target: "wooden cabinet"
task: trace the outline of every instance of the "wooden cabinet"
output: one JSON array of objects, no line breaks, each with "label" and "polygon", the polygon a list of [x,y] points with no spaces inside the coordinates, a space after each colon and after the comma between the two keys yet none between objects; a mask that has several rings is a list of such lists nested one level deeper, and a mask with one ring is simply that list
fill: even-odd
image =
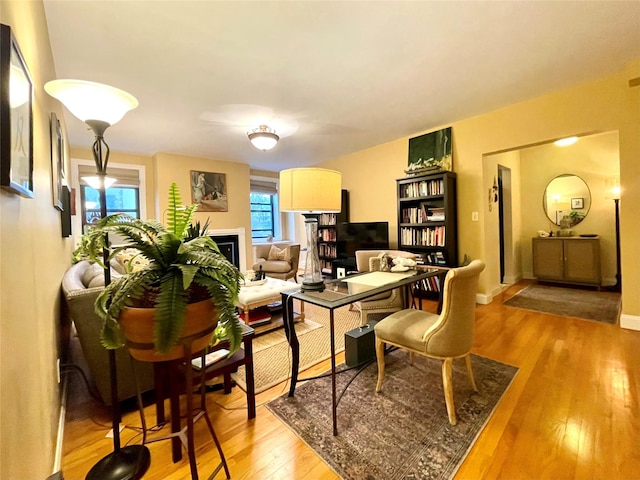
[{"label": "wooden cabinet", "polygon": [[600,249],[599,238],[570,237],[566,238],[558,237],[536,237],[532,239],[533,261],[533,274],[538,279],[552,282],[567,283],[583,285],[601,285]]},{"label": "wooden cabinet", "polygon": [[458,261],[457,246],[456,178],[456,174],[452,172],[442,172],[434,174],[408,177],[397,180],[398,216],[398,248],[418,254],[424,264],[451,266],[457,266]]},{"label": "wooden cabinet", "polygon": [[337,223],[349,222],[349,213],[348,190],[342,190],[341,205],[341,212],[337,213],[324,213],[319,215],[318,222],[318,250],[319,258],[321,262],[322,270],[324,274],[331,274],[332,268],[332,261],[337,258]]}]

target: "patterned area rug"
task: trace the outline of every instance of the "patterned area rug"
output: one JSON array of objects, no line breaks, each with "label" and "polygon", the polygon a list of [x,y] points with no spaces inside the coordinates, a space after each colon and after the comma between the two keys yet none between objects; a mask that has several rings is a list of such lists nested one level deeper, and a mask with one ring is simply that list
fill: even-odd
[{"label": "patterned area rug", "polygon": [[[396,350],[386,356],[385,379],[381,393],[376,394],[377,367],[374,361],[351,384],[338,405],[338,436],[332,436],[330,377],[304,383],[297,387],[295,397],[291,398],[284,395],[267,404],[267,408],[275,414],[312,448],[345,480],[448,479],[453,476],[517,372],[517,368],[478,356],[472,356],[473,370],[479,393],[473,392],[469,386],[464,360],[454,360],[453,386],[458,423],[453,427],[448,420],[442,386],[440,361],[416,356],[414,364],[409,365],[407,352]],[[338,389],[352,378],[351,372],[338,375]]]},{"label": "patterned area rug", "polygon": [[503,303],[507,306],[533,310],[558,315],[598,321],[611,324],[616,324],[618,320],[621,298],[620,293],[610,292],[600,292],[592,290],[558,287],[535,284],[531,284]]},{"label": "patterned area rug", "polygon": [[[254,349],[254,380],[256,394],[261,392],[288,379],[290,375],[291,365],[290,349],[285,337],[284,328],[255,338],[253,343]],[[329,320],[329,310],[306,303],[305,308],[305,323],[297,322],[295,327],[300,345],[300,372],[330,357]],[[344,333],[360,325],[360,315],[358,311],[350,311],[348,306],[335,310],[334,315],[336,352],[344,351]],[[245,370],[243,366],[232,377],[241,388],[246,390]],[[293,306],[296,312],[300,312],[299,305]]]}]

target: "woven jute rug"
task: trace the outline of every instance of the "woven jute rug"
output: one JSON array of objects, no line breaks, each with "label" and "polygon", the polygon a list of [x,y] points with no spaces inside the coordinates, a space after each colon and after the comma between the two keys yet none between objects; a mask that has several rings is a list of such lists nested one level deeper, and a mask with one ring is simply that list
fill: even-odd
[{"label": "woven jute rug", "polygon": [[597,321],[612,324],[616,324],[618,320],[621,301],[621,293],[611,292],[600,292],[592,290],[559,287],[536,284],[531,284],[503,303],[508,306],[538,311],[557,315]]},{"label": "woven jute rug", "polygon": [[[448,420],[441,379],[441,361],[417,356],[413,365],[409,364],[407,352],[397,350],[386,355],[385,378],[382,391],[376,395],[377,366],[374,362],[361,372],[348,387],[338,406],[337,417],[338,436],[332,436],[331,399],[331,377],[306,382],[298,386],[294,397],[281,396],[267,404],[267,408],[277,416],[320,456],[345,480],[448,479],[453,476],[516,374],[517,368],[478,356],[472,356],[473,372],[479,390],[476,394],[470,389],[464,359],[454,360],[453,383],[455,404],[458,421],[453,427]],[[353,375],[349,372],[337,376],[339,390]]]},{"label": "woven jute rug", "polygon": [[[257,394],[288,379],[291,373],[291,355],[289,346],[283,328],[255,338],[253,344],[254,381]],[[305,323],[297,322],[295,326],[300,346],[300,372],[330,357],[329,310],[305,303]],[[344,351],[344,333],[357,327],[360,323],[360,313],[345,306],[334,311],[336,352]],[[246,381],[244,365],[232,377],[241,388],[246,390]],[[294,310],[299,312],[299,306],[294,306]]]}]

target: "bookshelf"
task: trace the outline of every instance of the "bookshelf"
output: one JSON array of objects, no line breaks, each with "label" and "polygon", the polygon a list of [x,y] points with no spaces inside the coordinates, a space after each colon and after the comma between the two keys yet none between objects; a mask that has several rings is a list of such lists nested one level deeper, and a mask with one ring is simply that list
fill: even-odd
[{"label": "bookshelf", "polygon": [[348,190],[341,190],[341,211],[338,213],[323,213],[318,216],[318,253],[323,274],[331,275],[332,271],[332,263],[337,257],[337,223],[349,222],[349,213]]},{"label": "bookshelf", "polygon": [[[397,179],[398,239],[398,249],[418,254],[418,264],[454,267],[458,264],[457,242],[456,173],[447,171],[432,174],[418,175]],[[421,287],[428,292],[440,292],[439,277],[435,277]]]}]

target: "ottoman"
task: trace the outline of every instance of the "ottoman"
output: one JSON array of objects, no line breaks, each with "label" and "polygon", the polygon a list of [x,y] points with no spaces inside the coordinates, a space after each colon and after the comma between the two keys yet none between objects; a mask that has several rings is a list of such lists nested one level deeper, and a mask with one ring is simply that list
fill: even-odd
[{"label": "ottoman", "polygon": [[[250,310],[261,306],[265,306],[281,300],[281,292],[298,288],[300,286],[295,283],[269,277],[266,277],[264,282],[262,281],[242,286],[239,293],[237,306],[243,310],[245,322],[250,325],[252,323],[250,319]],[[304,322],[304,308],[302,307],[299,319]]]}]

